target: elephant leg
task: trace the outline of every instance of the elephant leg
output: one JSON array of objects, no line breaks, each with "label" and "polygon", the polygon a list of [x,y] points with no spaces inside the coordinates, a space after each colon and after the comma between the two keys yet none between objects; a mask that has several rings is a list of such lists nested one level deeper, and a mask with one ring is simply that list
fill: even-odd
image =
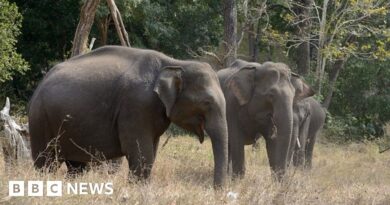
[{"label": "elephant leg", "polygon": [[68,160],[65,161],[68,170],[67,171],[67,177],[69,177],[71,178],[81,174],[85,171],[87,171],[87,163],[83,162],[74,161]]},{"label": "elephant leg", "polygon": [[311,169],[312,167],[312,159],[314,146],[316,139],[316,134],[312,136],[308,139],[308,141],[306,147],[305,158],[305,162],[304,167],[307,169]]},{"label": "elephant leg", "polygon": [[227,173],[230,175],[232,175],[232,157],[231,148],[230,146],[232,145],[228,145],[228,168]]},{"label": "elephant leg", "polygon": [[[294,115],[293,122],[293,127],[292,136],[290,140],[290,145],[288,150],[287,163],[288,168],[291,164],[295,166],[294,158],[296,157],[296,154],[299,148],[297,143],[299,135],[299,124],[298,119],[296,115]],[[300,143],[299,144],[300,146]]]},{"label": "elephant leg", "polygon": [[153,165],[154,159],[153,147],[149,145],[150,146],[141,146],[140,145],[139,150],[133,151],[127,155],[127,158],[129,165],[130,172],[138,179],[145,179],[149,178],[151,170]]},{"label": "elephant leg", "polygon": [[293,165],[296,167],[302,166],[304,164],[305,156],[306,140],[304,136],[304,133],[300,132],[299,137],[296,139],[300,139],[299,140],[300,147],[299,148],[296,144],[294,151],[293,160]]},{"label": "elephant leg", "polygon": [[137,140],[138,144],[137,142],[126,155],[128,161],[129,167],[129,171],[138,179],[147,179],[150,175],[154,160],[154,155],[155,157],[153,143],[151,142],[146,143],[145,140],[141,141],[142,140]]},{"label": "elephant leg", "polygon": [[302,166],[304,161],[304,154],[305,156],[304,148],[302,147],[300,148],[295,149],[294,155],[293,158],[293,165],[296,167]]},{"label": "elephant leg", "polygon": [[302,166],[305,164],[306,156],[305,156],[307,144],[308,143],[309,129],[311,118],[310,113],[301,123],[301,124],[299,127],[299,136],[298,136],[300,144],[300,145],[299,149],[297,145],[297,147],[293,162],[294,164],[294,166]]},{"label": "elephant leg", "polygon": [[34,160],[34,167],[38,170],[42,171],[43,172],[55,173],[61,165],[63,161],[56,156],[55,151],[50,149],[51,150],[42,151],[44,152],[39,153],[38,157]]},{"label": "elephant leg", "polygon": [[232,177],[233,179],[238,178],[243,178],[245,174],[245,159],[244,144],[243,140],[244,136],[244,133],[236,127],[238,122],[231,120],[233,121],[227,122],[231,124],[230,125],[231,129],[228,130],[229,134],[228,147],[228,169],[231,165]]},{"label": "elephant leg", "polygon": [[239,144],[234,145],[234,148],[231,149],[231,156],[232,166],[233,178],[242,178],[245,174],[245,158],[244,145],[241,143]]},{"label": "elephant leg", "polygon": [[154,152],[153,160],[155,160],[158,149],[159,144],[160,136],[156,136],[158,137],[155,137],[153,144],[153,154]]},{"label": "elephant leg", "polygon": [[[59,155],[55,148],[58,147],[58,143],[56,143],[56,138],[53,138],[54,134],[50,131],[49,126],[46,119],[41,116],[33,116],[37,118],[29,125],[31,131],[30,135],[35,137],[36,140],[31,140],[31,148],[33,161],[35,169],[42,172],[46,172],[55,173],[62,164],[63,160]],[[43,127],[41,127],[40,122],[44,122]]]},{"label": "elephant leg", "polygon": [[305,134],[301,134],[299,138],[300,143],[301,147],[296,146],[295,152],[294,155],[293,162],[294,166],[298,167],[299,166],[303,166],[305,161],[306,155],[305,157],[307,141],[306,136]]},{"label": "elephant leg", "polygon": [[122,163],[122,157],[118,157],[118,158],[111,159],[107,161],[108,167],[108,174],[114,174],[119,171],[120,167]]}]

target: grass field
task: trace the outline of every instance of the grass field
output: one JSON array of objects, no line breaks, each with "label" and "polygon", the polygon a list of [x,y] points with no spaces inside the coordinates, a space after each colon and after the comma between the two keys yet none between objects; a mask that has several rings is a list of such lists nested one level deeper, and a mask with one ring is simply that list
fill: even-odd
[{"label": "grass field", "polygon": [[[289,179],[282,185],[271,180],[263,141],[259,149],[254,151],[249,145],[246,149],[247,174],[244,179],[231,182],[221,191],[213,191],[212,184],[213,159],[210,140],[206,139],[202,146],[197,139],[185,136],[171,138],[166,146],[158,151],[157,160],[153,169],[150,183],[127,183],[127,163],[123,163],[119,171],[115,174],[111,175],[107,173],[107,167],[96,168],[86,174],[75,179],[66,179],[64,166],[55,174],[50,174],[42,176],[35,172],[30,162],[13,168],[9,172],[4,172],[4,162],[0,161],[0,201],[5,204],[162,204],[172,205],[179,204],[296,204],[390,204],[390,151],[379,154],[376,144],[361,144],[339,145],[322,142],[318,143],[315,149],[313,167],[312,171],[304,171],[296,169],[289,170]],[[8,180],[58,180],[68,183],[83,182],[98,183],[113,182],[113,195],[67,195],[66,193],[61,197],[8,197]],[[237,193],[237,197],[226,196],[228,192]],[[163,136],[162,142],[167,138]]]}]

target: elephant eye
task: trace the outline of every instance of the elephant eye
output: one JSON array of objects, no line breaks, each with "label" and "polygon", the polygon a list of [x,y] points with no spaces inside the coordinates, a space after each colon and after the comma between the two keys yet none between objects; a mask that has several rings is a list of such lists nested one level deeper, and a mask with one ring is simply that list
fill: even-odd
[{"label": "elephant eye", "polygon": [[198,105],[202,111],[203,112],[207,111],[208,110],[211,108],[213,103],[211,103],[213,102],[209,100],[205,100],[198,103],[200,104]]},{"label": "elephant eye", "polygon": [[210,106],[212,104],[211,101],[204,101],[203,104],[207,106]]}]

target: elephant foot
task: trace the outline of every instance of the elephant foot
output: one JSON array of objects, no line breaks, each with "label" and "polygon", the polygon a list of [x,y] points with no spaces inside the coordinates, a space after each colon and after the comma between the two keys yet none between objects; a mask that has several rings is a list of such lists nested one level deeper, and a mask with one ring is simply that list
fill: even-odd
[{"label": "elephant foot", "polygon": [[240,180],[244,178],[245,176],[245,171],[241,171],[236,173],[234,171],[232,174],[232,179],[233,181],[238,180]]},{"label": "elephant foot", "polygon": [[308,162],[306,162],[304,166],[304,169],[307,170],[311,170],[312,169],[312,165],[310,161],[310,163]]},{"label": "elephant foot", "polygon": [[55,173],[61,165],[63,161],[59,160],[61,159],[56,159],[54,156],[46,153],[45,155],[43,154],[36,159],[35,158],[34,165],[35,169],[41,172],[42,173]]},{"label": "elephant foot", "polygon": [[74,178],[82,174],[86,171],[87,171],[87,163],[83,162],[81,162],[66,160],[68,161],[65,161],[68,171],[67,169],[67,178]]},{"label": "elephant foot", "polygon": [[114,174],[118,172],[121,166],[122,162],[122,158],[115,158],[117,159],[112,159],[107,161],[108,167],[108,174]]},{"label": "elephant foot", "polygon": [[271,170],[272,174],[272,176],[273,180],[277,182],[282,183],[288,178],[286,174],[286,171],[284,170]]},{"label": "elephant foot", "polygon": [[129,172],[128,178],[128,182],[131,184],[142,183],[148,183],[150,182],[150,178],[148,174],[148,176],[142,175],[141,176],[137,175],[133,172]]},{"label": "elephant foot", "polygon": [[143,183],[147,183],[149,180],[151,172],[151,166],[145,166],[147,165],[142,166],[138,165],[140,166],[130,166],[130,169],[128,179],[130,183],[140,182]]}]

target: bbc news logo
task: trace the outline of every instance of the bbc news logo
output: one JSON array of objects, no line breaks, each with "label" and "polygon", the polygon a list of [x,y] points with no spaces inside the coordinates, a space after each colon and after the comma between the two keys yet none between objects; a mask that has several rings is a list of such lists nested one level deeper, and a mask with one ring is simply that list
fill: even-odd
[{"label": "bbc news logo", "polygon": [[63,195],[63,194],[72,195],[109,195],[113,194],[113,182],[103,183],[85,183],[87,182],[69,183],[63,184],[63,181],[46,181],[44,184],[44,181],[27,181],[27,183],[24,181],[9,181],[9,196],[44,196],[59,197]]}]

